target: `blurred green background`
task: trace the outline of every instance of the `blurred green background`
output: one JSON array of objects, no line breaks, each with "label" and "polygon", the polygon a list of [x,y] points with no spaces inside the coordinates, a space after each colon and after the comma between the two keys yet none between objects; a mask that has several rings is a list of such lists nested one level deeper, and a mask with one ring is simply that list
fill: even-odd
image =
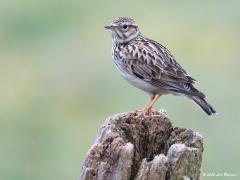
[{"label": "blurred green background", "polygon": [[1,84],[0,93],[0,180],[54,180],[79,179],[81,167],[86,153],[93,143],[100,126],[109,115],[143,107],[148,102],[148,96],[143,92],[133,87],[121,78],[111,59],[111,35],[102,27],[118,16],[129,16],[135,19],[144,35],[156,40],[169,48],[183,67],[195,78],[199,81],[197,87],[207,94],[208,100],[219,113],[210,119],[203,111],[190,101],[185,98],[172,96],[165,96],[157,103],[156,108],[165,108],[174,126],[187,127],[199,132],[204,136],[204,154],[202,166],[202,173],[234,173],[237,177],[205,177],[201,179],[240,179],[240,142],[239,80],[240,54],[240,1],[236,0],[190,1],[165,1],[153,0],[147,1],[135,0],[129,1],[123,0],[119,1],[45,0],[38,1],[30,0],[0,0],[0,80]]}]

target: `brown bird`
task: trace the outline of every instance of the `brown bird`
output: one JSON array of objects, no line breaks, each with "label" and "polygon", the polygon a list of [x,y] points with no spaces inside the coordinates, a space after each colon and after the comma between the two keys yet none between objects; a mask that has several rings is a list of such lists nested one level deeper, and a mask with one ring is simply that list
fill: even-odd
[{"label": "brown bird", "polygon": [[112,21],[110,25],[104,27],[112,32],[112,56],[113,60],[123,77],[132,85],[146,92],[150,95],[151,100],[141,112],[140,116],[143,116],[151,111],[154,104],[160,97],[162,95],[169,94],[178,95],[182,95],[191,99],[194,101],[209,115],[216,113],[212,106],[205,100],[205,95],[194,87],[195,80],[177,63],[174,57],[166,47],[155,41],[145,37],[140,32],[138,26],[133,19],[126,17],[120,17]]}]

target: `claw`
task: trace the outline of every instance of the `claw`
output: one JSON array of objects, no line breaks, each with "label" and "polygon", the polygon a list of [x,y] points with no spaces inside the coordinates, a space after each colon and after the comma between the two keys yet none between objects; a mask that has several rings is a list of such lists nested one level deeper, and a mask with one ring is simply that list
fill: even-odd
[{"label": "claw", "polygon": [[145,115],[150,115],[151,112],[158,112],[158,111],[152,108],[155,102],[159,99],[161,95],[160,94],[156,94],[158,95],[155,95],[153,99],[151,101],[144,109],[140,109],[136,111],[139,112],[141,112],[140,115],[135,116],[134,119],[137,120],[142,117],[147,116]]},{"label": "claw", "polygon": [[133,117],[134,120],[139,120],[141,118],[147,116],[145,115],[149,115],[153,112],[157,112],[157,110],[152,108],[145,108],[143,109],[139,109],[135,111],[140,112],[140,114]]}]

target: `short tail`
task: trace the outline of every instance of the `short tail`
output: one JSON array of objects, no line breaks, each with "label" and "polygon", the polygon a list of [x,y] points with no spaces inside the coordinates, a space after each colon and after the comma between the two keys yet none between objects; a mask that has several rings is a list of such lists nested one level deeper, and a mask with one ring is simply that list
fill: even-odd
[{"label": "short tail", "polygon": [[190,98],[194,100],[206,113],[210,116],[216,113],[216,112],[210,104],[202,97],[194,96],[190,96]]}]

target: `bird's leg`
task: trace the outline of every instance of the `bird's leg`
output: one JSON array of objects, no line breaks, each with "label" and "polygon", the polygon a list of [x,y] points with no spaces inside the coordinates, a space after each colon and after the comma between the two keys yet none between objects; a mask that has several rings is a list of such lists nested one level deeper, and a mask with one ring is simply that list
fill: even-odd
[{"label": "bird's leg", "polygon": [[141,114],[139,115],[140,117],[143,116],[151,110],[152,110],[152,108],[153,106],[160,97],[162,95],[156,94],[146,106],[143,110],[140,110]]},{"label": "bird's leg", "polygon": [[144,110],[152,101],[156,95],[157,94],[149,94],[150,98],[150,101],[146,104],[144,108],[140,109],[135,110],[138,112],[140,112],[144,111]]}]

